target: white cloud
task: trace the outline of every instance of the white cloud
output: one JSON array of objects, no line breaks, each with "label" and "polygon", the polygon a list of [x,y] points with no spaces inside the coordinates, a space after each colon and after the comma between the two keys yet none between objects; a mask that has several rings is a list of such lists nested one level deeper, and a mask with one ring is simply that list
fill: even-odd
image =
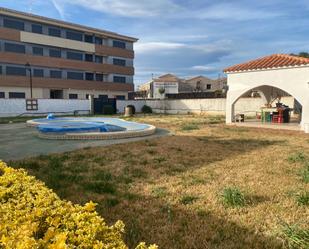
[{"label": "white cloud", "polygon": [[162,42],[138,42],[135,46],[135,51],[138,53],[147,53],[159,51],[169,50],[173,50],[183,48],[187,46],[186,44],[180,43]]},{"label": "white cloud", "polygon": [[51,2],[56,10],[57,10],[58,13],[63,20],[65,20],[65,16],[66,12],[64,6],[59,2],[57,1],[59,0],[51,0]]},{"label": "white cloud", "polygon": [[76,5],[93,10],[111,14],[113,15],[117,15],[129,17],[144,17],[155,16],[163,14],[168,14],[176,11],[180,7],[175,4],[170,0],[156,0],[152,1],[146,0],[90,0],[92,1],[86,0],[60,0],[57,2],[63,6],[67,4]]},{"label": "white cloud", "polygon": [[245,6],[241,6],[237,5],[234,3],[225,3],[223,4],[217,4],[195,11],[195,14],[194,14],[197,19],[223,19],[240,21],[249,20],[261,19],[272,18],[282,15],[283,14],[275,11],[271,11],[260,9],[255,9],[254,7],[248,8]]},{"label": "white cloud", "polygon": [[218,70],[214,67],[205,65],[194,65],[196,66],[192,66],[190,69],[190,70],[197,71],[213,71]]}]

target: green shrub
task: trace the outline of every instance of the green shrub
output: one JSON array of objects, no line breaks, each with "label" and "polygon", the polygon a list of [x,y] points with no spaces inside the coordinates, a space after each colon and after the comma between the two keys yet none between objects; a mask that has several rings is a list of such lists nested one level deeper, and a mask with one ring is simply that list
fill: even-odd
[{"label": "green shrub", "polygon": [[141,110],[143,112],[141,113],[148,114],[153,112],[151,107],[147,105],[144,105]]},{"label": "green shrub", "polygon": [[308,206],[309,204],[309,192],[304,192],[302,193],[301,193],[296,196],[296,200],[299,205],[303,205]]},{"label": "green shrub", "polygon": [[[124,231],[124,225],[121,221],[117,221],[113,226],[108,226],[95,210],[96,204],[90,201],[83,206],[66,201],[61,200],[53,191],[47,188],[43,182],[37,180],[32,176],[28,176],[26,172],[22,169],[13,169],[0,162],[0,248],[6,249],[17,248],[29,249],[36,248],[75,248],[128,249],[122,239]],[[146,249],[145,243],[140,243],[136,249]],[[117,201],[111,200],[108,205],[116,205]],[[151,245],[148,249],[154,249],[158,247]]]},{"label": "green shrub", "polygon": [[246,203],[245,199],[245,195],[241,192],[241,190],[235,187],[228,187],[223,190],[221,195],[222,201],[225,204],[223,205],[234,207],[241,207],[245,205]]},{"label": "green shrub", "polygon": [[289,248],[302,249],[308,249],[309,247],[309,230],[307,229],[301,229],[299,226],[295,225],[283,224],[282,234],[284,239],[287,241]]},{"label": "green shrub", "polygon": [[110,115],[115,114],[115,110],[113,106],[111,105],[106,105],[104,106],[103,107],[103,114],[108,115]]}]

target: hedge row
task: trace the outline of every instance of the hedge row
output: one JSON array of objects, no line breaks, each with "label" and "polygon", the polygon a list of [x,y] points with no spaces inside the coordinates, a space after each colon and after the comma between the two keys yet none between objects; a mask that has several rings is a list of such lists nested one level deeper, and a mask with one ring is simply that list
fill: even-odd
[{"label": "hedge row", "polygon": [[[90,202],[84,206],[73,204],[70,202],[61,200],[54,192],[46,187],[43,182],[36,180],[35,177],[30,176],[22,169],[17,170],[9,167],[4,163],[0,161],[0,248],[16,248],[20,249],[37,248],[62,249],[72,248],[117,249],[126,249],[127,247],[121,238],[124,231],[124,225],[121,221],[117,221],[113,226],[108,226],[95,210],[96,203]],[[157,248],[155,245],[148,247],[142,242],[137,248],[140,249],[153,249]]]}]

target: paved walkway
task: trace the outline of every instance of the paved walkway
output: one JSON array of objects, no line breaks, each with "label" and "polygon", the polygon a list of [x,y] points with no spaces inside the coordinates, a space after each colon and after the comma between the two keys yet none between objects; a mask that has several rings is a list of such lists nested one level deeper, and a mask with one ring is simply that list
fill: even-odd
[{"label": "paved walkway", "polygon": [[247,120],[249,121],[241,122],[235,122],[229,125],[234,125],[244,127],[263,128],[273,129],[286,130],[301,131],[301,129],[300,124],[295,122],[288,123],[284,123],[278,124],[279,123],[274,123],[266,122],[268,123],[263,123],[259,120]]},{"label": "paved walkway", "polygon": [[114,144],[126,143],[131,142],[142,140],[150,139],[158,137],[165,136],[170,134],[167,130],[157,129],[156,133],[150,136],[133,138],[112,140],[52,140],[42,139],[37,136],[36,128],[27,127],[25,123],[17,123],[15,124],[10,124],[0,125],[0,159],[5,161],[25,158],[35,156],[48,154],[53,153],[70,151],[78,149],[87,147],[106,146]]}]

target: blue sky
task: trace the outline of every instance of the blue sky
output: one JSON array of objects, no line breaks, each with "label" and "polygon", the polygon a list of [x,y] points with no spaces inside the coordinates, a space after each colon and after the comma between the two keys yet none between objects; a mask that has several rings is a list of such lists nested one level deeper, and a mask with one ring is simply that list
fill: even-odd
[{"label": "blue sky", "polygon": [[0,0],[1,6],[72,22],[104,29],[139,38],[135,46],[136,57],[135,62],[135,81],[137,85],[150,79],[152,73],[156,76],[166,73],[174,73],[182,77],[188,77],[200,74],[214,78],[221,74],[224,67],[262,56],[275,53],[297,53],[301,51],[309,51],[309,0],[261,0],[257,1],[245,0],[110,0]]}]

